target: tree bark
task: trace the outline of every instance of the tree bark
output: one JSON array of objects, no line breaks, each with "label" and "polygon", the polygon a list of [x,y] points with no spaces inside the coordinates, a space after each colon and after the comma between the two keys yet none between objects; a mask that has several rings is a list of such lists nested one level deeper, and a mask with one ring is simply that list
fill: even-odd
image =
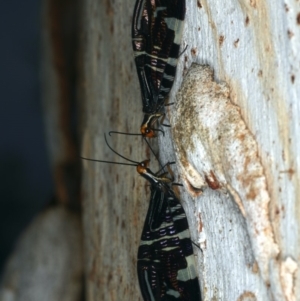
[{"label": "tree bark", "polygon": [[[89,158],[122,162],[124,161],[109,150],[105,143],[104,134],[106,133],[108,141],[113,148],[124,156],[136,161],[141,161],[149,157],[149,151],[141,137],[115,135],[111,137],[107,135],[110,130],[134,133],[139,132],[139,127],[142,120],[142,108],[140,90],[136,73],[131,45],[131,25],[134,1],[85,1],[83,7],[81,65],[82,63],[79,99],[82,106],[82,156]],[[83,199],[85,246],[86,294],[87,300],[142,300],[139,290],[136,269],[137,251],[144,219],[146,215],[149,193],[147,183],[139,177],[134,167],[83,161]]]},{"label": "tree bark", "polygon": [[[300,7],[295,1],[203,1],[187,1],[185,24],[181,50],[187,49],[180,55],[176,78],[168,100],[175,105],[166,107],[166,122],[170,121],[171,129],[164,128],[165,134],[151,141],[162,163],[176,161],[177,166],[172,166],[176,181],[185,185],[177,190],[186,211],[193,240],[200,248],[194,248],[203,300],[280,300],[291,301],[300,300],[298,259],[299,255],[299,146],[299,91]],[[77,92],[81,146],[80,155],[88,158],[120,162],[125,161],[112,152],[105,143],[104,134],[112,130],[137,134],[143,117],[140,89],[136,72],[131,44],[131,24],[135,0],[100,1],[81,1],[80,18],[81,22],[79,47]],[[142,300],[136,272],[137,252],[150,195],[148,184],[137,173],[134,167],[92,162],[82,160],[83,171],[81,185],[85,263],[86,301]],[[69,114],[72,106],[64,101],[72,97],[66,79],[71,75],[66,71],[71,64],[62,51],[65,38],[56,27],[56,10],[49,10],[53,23],[47,39],[49,43],[46,63],[45,92],[49,146],[57,181],[57,194],[60,206],[73,207],[72,195],[78,194],[74,201],[78,208],[79,184],[76,174],[77,150],[69,127],[72,121]],[[124,156],[137,162],[151,157],[151,170],[157,171],[159,164],[141,137],[115,135],[107,136],[109,145]],[[59,208],[55,212],[49,211],[32,229],[40,228],[39,236],[43,238],[50,221],[60,217],[60,221],[54,229],[60,240],[65,240],[63,209]],[[75,221],[77,235],[62,252],[65,264],[73,247],[80,259],[80,228]],[[7,290],[15,276],[15,260],[12,260],[11,269],[1,293],[10,301],[11,291]],[[24,235],[26,251],[19,251],[30,257],[36,253],[27,252],[37,234],[31,230],[34,235]],[[80,299],[81,286],[79,282],[70,291],[75,292],[73,300]],[[81,265],[74,267],[73,274],[80,274]],[[58,8],[59,2],[55,8],[69,12],[68,5]],[[61,276],[69,265],[63,265]],[[59,15],[60,22],[69,20]],[[69,172],[71,164],[76,172]],[[70,179],[72,190],[67,187]],[[24,266],[25,277],[28,267]],[[17,293],[12,300],[18,300]]]},{"label": "tree bark", "polygon": [[[299,7],[295,2],[271,1],[264,2],[250,1],[187,1],[186,19],[182,47],[188,49],[179,57],[178,71],[169,101],[176,103],[166,110],[173,130],[164,129],[166,134],[151,142],[159,142],[160,158],[163,163],[176,159],[180,169],[177,176],[185,185],[180,191],[181,199],[187,213],[194,242],[199,241],[202,251],[196,251],[203,300],[299,300],[298,243],[298,227],[299,145],[296,135],[299,131],[299,107],[297,101],[299,94]],[[84,11],[82,47],[82,81],[81,98],[84,104],[82,153],[85,157],[121,161],[105,146],[103,134],[111,130],[138,132],[142,117],[140,91],[133,61],[130,32],[134,1],[98,2],[90,0],[83,3]],[[88,300],[141,300],[136,274],[136,256],[141,230],[147,207],[149,195],[146,185],[135,173],[133,168],[84,162],[84,214],[87,290]],[[123,155],[137,161],[148,158],[149,152],[140,139],[118,135],[108,139],[110,144]],[[176,99],[177,92],[193,62],[210,68],[193,66],[194,74],[183,86]],[[206,93],[206,98],[201,100],[201,95]]]}]

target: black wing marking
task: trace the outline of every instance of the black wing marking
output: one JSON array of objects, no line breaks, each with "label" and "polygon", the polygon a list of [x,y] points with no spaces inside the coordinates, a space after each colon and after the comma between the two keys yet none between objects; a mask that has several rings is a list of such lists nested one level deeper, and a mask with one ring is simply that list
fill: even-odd
[{"label": "black wing marking", "polygon": [[186,216],[182,206],[171,189],[162,185],[152,185],[151,190],[151,197],[148,211],[142,234],[140,247],[138,253],[138,274],[139,282],[144,301],[201,301],[199,282],[197,278],[192,245]]},{"label": "black wing marking", "polygon": [[135,7],[132,28],[132,35],[133,49],[135,53],[135,61],[140,84],[142,92],[143,112],[147,114],[155,113],[160,111],[164,104],[165,98],[172,87],[176,71],[177,61],[179,55],[179,51],[185,13],[185,0],[160,0],[137,0]]}]

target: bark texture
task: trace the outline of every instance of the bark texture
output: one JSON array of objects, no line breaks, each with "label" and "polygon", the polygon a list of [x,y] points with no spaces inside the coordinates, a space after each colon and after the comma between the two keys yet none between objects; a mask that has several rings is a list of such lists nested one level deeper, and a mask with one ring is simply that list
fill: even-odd
[{"label": "bark texture", "polygon": [[[138,133],[142,117],[141,111],[142,107],[140,91],[135,68],[131,43],[131,25],[134,1],[107,1],[85,1],[83,5],[81,64],[80,95],[82,118],[82,156],[89,158],[114,161],[125,162],[112,152],[105,144],[104,133],[112,147],[123,155],[135,161],[141,161],[149,157],[149,149],[140,137],[116,135],[108,136],[108,132],[112,130],[133,133]],[[85,238],[85,264],[87,300],[142,300],[139,290],[136,269],[137,251],[144,219],[146,215],[149,195],[147,184],[136,172],[135,167],[115,165],[83,161],[83,218]]]},{"label": "bark texture", "polygon": [[[187,49],[180,55],[175,83],[168,99],[176,105],[166,107],[167,114],[165,122],[170,121],[172,129],[164,128],[165,134],[150,142],[155,149],[159,149],[160,162],[177,161],[178,168],[172,165],[176,180],[185,185],[177,190],[187,214],[193,241],[200,243],[201,250],[195,249],[203,300],[300,301],[299,261],[299,233],[300,141],[297,137],[300,131],[300,111],[298,103],[300,96],[300,6],[296,1],[216,0],[188,1],[182,47]],[[104,137],[110,130],[137,133],[143,116],[140,90],[131,45],[131,24],[135,0],[82,0],[80,4],[79,54],[76,93],[78,102],[79,126],[81,149],[77,149],[70,130],[72,105],[63,101],[75,94],[68,89],[69,66],[77,65],[60,51],[73,48],[63,44],[66,40],[52,22],[52,34],[47,37],[49,43],[45,68],[48,72],[43,82],[48,82],[45,89],[48,133],[54,169],[57,176],[59,204],[70,207],[72,195],[79,195],[78,177],[74,177],[78,154],[88,158],[113,161],[123,161],[106,146]],[[138,285],[136,270],[137,250],[150,195],[148,185],[136,172],[134,167],[83,161],[81,185],[85,267],[86,301],[142,300]],[[158,170],[158,164],[141,137],[117,135],[107,136],[108,143],[117,151],[136,162],[151,158],[151,170]],[[58,11],[71,12],[71,6],[60,6],[56,3]],[[53,8],[48,10],[54,20],[58,16]],[[59,20],[70,20],[59,16]]]},{"label": "bark texture", "polygon": [[[182,203],[186,209],[193,238],[201,244],[202,252],[195,250],[198,258],[203,300],[299,300],[299,272],[298,268],[299,248],[298,220],[299,212],[299,140],[295,139],[299,129],[299,82],[300,10],[295,1],[226,1],[200,1],[188,1],[182,49],[187,45],[187,49],[180,58],[175,82],[168,102],[175,102],[174,106],[167,107],[167,116],[174,127],[158,138],[162,163],[176,159],[180,166],[177,176],[186,186],[180,190]],[[115,160],[116,156],[103,145],[103,132],[114,130],[137,132],[142,118],[140,94],[131,51],[130,30],[134,1],[98,2],[90,0],[84,4],[83,61],[82,99],[86,99],[83,127],[83,154],[88,157]],[[140,300],[135,271],[138,242],[149,194],[132,169],[85,162],[84,181],[85,193],[84,220],[86,237],[88,299],[118,300],[123,299]],[[148,156],[147,149],[137,138],[115,136],[111,141],[114,148],[138,162]],[[198,79],[188,85],[186,80],[176,99],[177,92],[193,63],[209,66],[206,81]],[[200,77],[204,69],[200,66],[197,72]],[[201,100],[201,95],[206,93],[208,98]],[[194,95],[187,94],[190,89]]]}]

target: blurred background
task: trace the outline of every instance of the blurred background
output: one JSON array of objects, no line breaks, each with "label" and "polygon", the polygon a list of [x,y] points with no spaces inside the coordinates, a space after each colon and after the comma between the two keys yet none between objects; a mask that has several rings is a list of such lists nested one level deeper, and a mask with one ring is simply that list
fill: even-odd
[{"label": "blurred background", "polygon": [[0,122],[1,135],[0,144],[0,274],[3,269],[3,264],[14,247],[16,240],[36,214],[48,204],[54,195],[54,191],[45,142],[42,107],[40,95],[39,67],[40,57],[41,0],[11,0],[9,1],[1,1],[0,16],[0,33],[1,40],[0,55],[1,59],[0,78],[1,95]]}]

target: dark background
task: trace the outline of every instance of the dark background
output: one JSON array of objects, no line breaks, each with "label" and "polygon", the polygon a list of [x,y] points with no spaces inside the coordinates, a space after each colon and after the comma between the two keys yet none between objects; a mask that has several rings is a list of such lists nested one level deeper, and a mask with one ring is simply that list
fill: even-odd
[{"label": "dark background", "polygon": [[39,77],[40,50],[41,0],[11,0],[0,3],[0,56],[1,60],[0,77],[1,104],[0,109],[0,232],[0,276],[5,261],[13,249],[18,237],[37,213],[45,207],[53,195],[53,184],[49,168],[49,164],[45,142],[43,118]]}]

